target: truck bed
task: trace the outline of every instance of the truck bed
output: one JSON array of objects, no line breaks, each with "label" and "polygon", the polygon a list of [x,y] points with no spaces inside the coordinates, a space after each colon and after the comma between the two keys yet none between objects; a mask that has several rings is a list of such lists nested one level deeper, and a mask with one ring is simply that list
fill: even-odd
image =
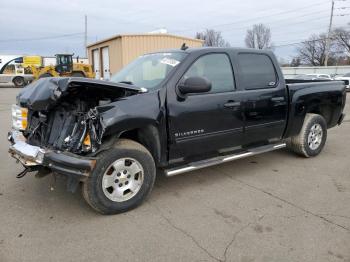
[{"label": "truck bed", "polygon": [[326,80],[309,80],[287,79],[285,80],[288,92],[290,110],[289,110],[287,127],[285,132],[284,137],[289,137],[298,134],[303,123],[305,114],[310,112],[321,114],[325,119],[329,128],[333,127],[337,125],[342,113],[344,107],[346,98],[344,81]]}]

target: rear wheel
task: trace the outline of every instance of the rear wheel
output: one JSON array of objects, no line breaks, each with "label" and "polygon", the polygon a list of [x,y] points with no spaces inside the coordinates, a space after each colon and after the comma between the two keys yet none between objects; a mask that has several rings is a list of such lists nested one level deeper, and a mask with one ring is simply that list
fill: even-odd
[{"label": "rear wheel", "polygon": [[89,205],[102,214],[114,214],[124,212],[134,208],[141,204],[151,191],[155,180],[156,172],[154,161],[148,150],[140,144],[131,140],[123,139],[117,142],[115,147],[101,153],[97,162],[96,166],[87,181],[84,182],[82,190],[85,199]]},{"label": "rear wheel", "polygon": [[13,79],[13,83],[15,86],[16,87],[21,87],[25,86],[25,81],[23,77],[19,76],[18,76]]},{"label": "rear wheel", "polygon": [[300,132],[297,136],[291,137],[287,142],[288,147],[293,151],[300,155],[306,157],[310,157],[318,155],[322,150],[325,144],[327,137],[327,125],[325,119],[321,115],[315,114],[307,114],[305,117],[304,123]]}]

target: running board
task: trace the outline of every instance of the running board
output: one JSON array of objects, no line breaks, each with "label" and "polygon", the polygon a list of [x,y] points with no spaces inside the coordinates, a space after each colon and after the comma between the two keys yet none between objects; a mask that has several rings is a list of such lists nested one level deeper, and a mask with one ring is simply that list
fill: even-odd
[{"label": "running board", "polygon": [[239,153],[228,155],[216,157],[191,163],[181,167],[165,170],[165,175],[168,176],[172,176],[192,171],[211,166],[239,159],[267,152],[272,151],[286,147],[286,143],[280,143],[278,144],[271,144],[254,148],[249,149],[245,151]]}]

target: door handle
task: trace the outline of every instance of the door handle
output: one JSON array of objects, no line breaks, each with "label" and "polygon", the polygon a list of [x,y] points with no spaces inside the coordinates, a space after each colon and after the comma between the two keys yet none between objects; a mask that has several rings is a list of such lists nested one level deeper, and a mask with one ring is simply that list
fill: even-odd
[{"label": "door handle", "polygon": [[239,107],[241,104],[241,102],[238,102],[230,101],[224,104],[225,109],[226,108],[232,108]]},{"label": "door handle", "polygon": [[277,102],[282,102],[286,99],[283,97],[274,97],[270,99],[272,100],[270,101]]}]

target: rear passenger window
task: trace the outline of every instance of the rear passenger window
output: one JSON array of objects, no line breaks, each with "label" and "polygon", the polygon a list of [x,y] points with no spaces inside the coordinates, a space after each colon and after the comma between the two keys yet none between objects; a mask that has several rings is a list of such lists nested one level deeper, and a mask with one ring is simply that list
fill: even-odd
[{"label": "rear passenger window", "polygon": [[227,55],[223,54],[210,54],[201,57],[195,62],[191,66],[185,74],[183,78],[185,79],[189,77],[195,77],[193,76],[201,77],[205,77],[210,80],[212,84],[212,90],[208,93],[217,93],[231,91],[234,89],[234,83],[233,74],[230,61]]},{"label": "rear passenger window", "polygon": [[238,54],[238,62],[241,70],[242,76],[242,84],[245,89],[257,89],[270,88],[275,87],[277,80],[275,69],[271,60],[267,55],[261,54]]}]

